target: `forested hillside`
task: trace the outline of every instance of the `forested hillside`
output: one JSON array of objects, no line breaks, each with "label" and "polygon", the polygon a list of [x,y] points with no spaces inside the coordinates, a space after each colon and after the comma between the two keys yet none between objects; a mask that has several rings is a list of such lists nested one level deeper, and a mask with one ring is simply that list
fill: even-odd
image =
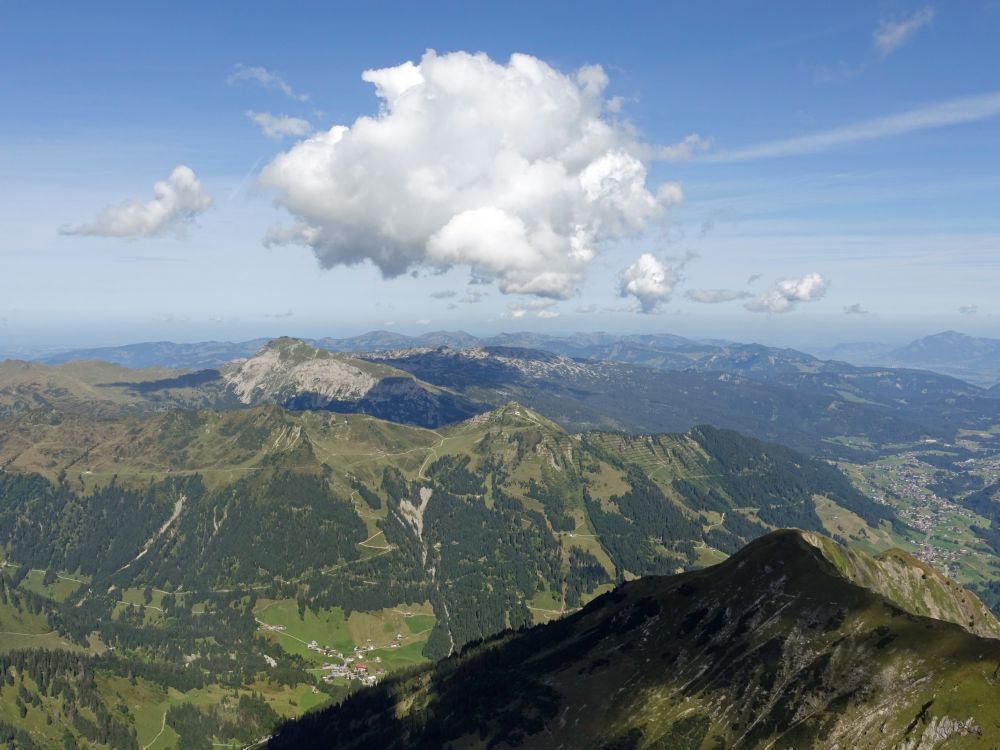
[{"label": "forested hillside", "polygon": [[[830,506],[859,519],[859,536],[888,543],[896,520],[888,507],[869,501],[829,464],[723,430],[700,427],[685,434],[636,436],[600,432],[571,435],[536,413],[512,404],[451,427],[431,430],[332,412],[290,412],[274,407],[95,420],[79,414],[37,410],[0,422],[0,540],[6,557],[5,586],[10,595],[0,611],[0,630],[21,633],[8,648],[57,647],[76,653],[110,715],[119,717],[112,727],[97,707],[86,718],[124,742],[131,731],[144,746],[155,729],[174,739],[200,734],[221,741],[244,739],[233,726],[259,728],[339,695],[401,668],[454,653],[470,642],[570,613],[616,583],[636,576],[679,572],[717,561],[772,528],[789,525],[825,530]],[[157,690],[161,728],[114,712],[120,690]],[[77,719],[61,712],[62,720],[37,732],[101,745]],[[38,706],[23,696],[0,712],[0,720],[20,728],[20,704]],[[369,660],[365,671],[348,666],[351,653]],[[241,711],[265,717],[254,723],[236,721]],[[125,688],[118,681],[122,673],[140,681]],[[29,683],[26,695],[43,695]]]}]

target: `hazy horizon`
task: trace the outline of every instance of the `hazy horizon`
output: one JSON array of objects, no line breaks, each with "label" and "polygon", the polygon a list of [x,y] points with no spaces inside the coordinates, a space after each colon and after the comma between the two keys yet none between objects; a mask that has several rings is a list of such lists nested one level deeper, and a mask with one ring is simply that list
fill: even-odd
[{"label": "hazy horizon", "polygon": [[831,338],[818,332],[813,320],[802,320],[802,327],[752,331],[745,330],[739,336],[724,328],[707,326],[703,320],[668,327],[630,328],[608,326],[598,329],[538,326],[529,321],[500,321],[496,325],[440,327],[431,326],[363,325],[340,325],[282,320],[263,324],[230,322],[224,325],[200,327],[194,322],[174,321],[150,328],[94,331],[84,328],[61,335],[53,332],[31,334],[21,342],[16,339],[0,339],[0,358],[33,358],[67,351],[159,342],[193,344],[212,341],[235,343],[258,339],[273,339],[285,336],[306,339],[345,339],[380,331],[414,337],[437,332],[462,332],[480,338],[506,334],[528,333],[559,337],[591,333],[605,333],[618,336],[661,334],[675,335],[696,340],[714,340],[792,348],[820,355],[841,344],[874,344],[889,347],[899,347],[926,336],[952,331],[971,336],[990,338],[991,331],[984,326],[956,325],[935,325],[932,321],[912,323],[881,334],[870,325],[853,338]]}]

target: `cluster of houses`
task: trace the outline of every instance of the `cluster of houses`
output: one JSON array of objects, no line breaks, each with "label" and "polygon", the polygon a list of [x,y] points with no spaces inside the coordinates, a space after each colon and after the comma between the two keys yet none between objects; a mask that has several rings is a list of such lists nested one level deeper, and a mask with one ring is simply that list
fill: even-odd
[{"label": "cluster of houses", "polygon": [[[386,674],[386,670],[380,667],[382,659],[377,655],[365,660],[371,653],[378,649],[398,649],[406,638],[399,632],[388,645],[376,647],[371,639],[367,640],[364,646],[356,646],[353,651],[353,655],[345,655],[336,649],[320,645],[315,639],[305,645],[309,650],[327,658],[340,660],[340,663],[327,662],[322,667],[326,673],[322,678],[324,682],[330,683],[337,679],[357,680],[367,686],[375,685]],[[287,630],[285,626],[260,623],[261,630],[282,633]],[[271,657],[264,655],[266,661],[273,669],[278,663]]]},{"label": "cluster of houses", "polygon": [[312,640],[307,645],[308,649],[326,657],[344,659],[343,655],[337,650],[320,646],[316,640]]},{"label": "cluster of houses", "polygon": [[[323,665],[323,682],[330,683],[337,679],[350,680],[357,680],[363,685],[374,685],[385,676],[385,669],[379,666],[382,662],[382,656],[371,656],[372,652],[383,649],[398,649],[406,639],[402,633],[397,633],[394,639],[384,646],[376,646],[370,637],[363,646],[354,646],[354,655],[346,656],[336,649],[321,645],[315,639],[306,644],[306,648],[328,659],[338,659],[340,663],[328,662]],[[287,629],[284,625],[271,625],[258,621],[262,630],[283,634]],[[272,669],[278,665],[277,661],[266,654],[263,658]],[[410,616],[409,612],[404,615]]]},{"label": "cluster of houses", "polygon": [[[909,507],[898,508],[899,516],[911,527],[927,534],[927,539],[913,555],[952,577],[958,574],[960,558],[972,551],[965,548],[952,548],[934,544],[934,530],[944,528],[956,533],[962,531],[952,520],[957,516],[973,519],[974,515],[970,510],[935,493],[930,487],[934,479],[930,471],[922,471],[912,465],[883,465],[884,478],[881,483],[884,490],[914,503]],[[878,502],[886,502],[884,496],[877,492],[871,496]]]},{"label": "cluster of houses", "polygon": [[985,485],[991,485],[1000,480],[1000,453],[984,456],[979,456],[955,463],[955,465],[966,471],[973,471],[982,477]]},{"label": "cluster of houses", "polygon": [[914,556],[952,578],[956,578],[960,571],[959,559],[971,553],[968,548],[949,549],[935,546],[925,541],[920,549],[914,552]]},{"label": "cluster of houses", "polygon": [[330,683],[337,679],[357,680],[366,686],[373,686],[386,675],[386,670],[379,666],[383,660],[377,655],[365,660],[370,654],[378,648],[398,649],[405,636],[398,632],[394,639],[388,646],[376,647],[371,639],[367,640],[364,646],[356,646],[352,655],[346,656],[334,649],[321,647],[315,639],[307,644],[307,648],[325,656],[339,659],[341,663],[325,663],[322,668],[327,672],[323,677],[324,682]]}]

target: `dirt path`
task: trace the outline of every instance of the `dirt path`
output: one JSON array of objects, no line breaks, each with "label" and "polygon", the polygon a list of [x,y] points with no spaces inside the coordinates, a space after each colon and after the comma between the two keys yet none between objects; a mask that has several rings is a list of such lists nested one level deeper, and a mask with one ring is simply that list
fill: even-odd
[{"label": "dirt path", "polygon": [[255,617],[256,622],[261,625],[266,626],[269,632],[277,633],[277,634],[288,637],[307,646],[309,642],[295,636],[283,630],[275,630],[273,626]]},{"label": "dirt path", "polygon": [[581,608],[566,609],[560,610],[554,610],[535,607],[525,604],[526,608],[532,611],[537,611],[562,616],[574,613],[580,610]]},{"label": "dirt path", "polygon": [[148,743],[142,747],[142,750],[148,750],[159,738],[165,730],[167,714],[165,710],[163,717],[160,730],[158,734]]},{"label": "dirt path", "polygon": [[[716,523],[709,525],[707,529],[702,533],[707,533],[713,529],[717,528],[723,524],[726,516],[725,512],[722,512],[720,521]],[[695,542],[695,547],[707,549],[708,546],[704,539],[700,539]]]},{"label": "dirt path", "polygon": [[707,529],[706,532],[711,530],[720,526],[724,523],[726,515],[723,511],[721,515],[720,521],[714,524],[710,524]]},{"label": "dirt path", "polygon": [[424,472],[432,458],[439,458],[437,450],[441,448],[447,439],[442,436],[436,446],[428,448],[429,452],[418,472],[417,477],[419,479],[426,479]]},{"label": "dirt path", "polygon": [[381,530],[380,530],[362,542],[358,543],[359,546],[371,549],[386,550],[392,549],[392,545],[387,544],[385,545],[377,545],[369,544],[370,541],[385,533]]},{"label": "dirt path", "polygon": [[[57,574],[56,578],[63,580],[67,580],[75,582],[81,584],[85,585],[88,583],[86,581],[68,576],[62,575]],[[31,569],[31,572],[40,572],[45,573],[48,571],[45,569]]]},{"label": "dirt path", "polygon": [[252,748],[258,747],[264,744],[269,741],[273,737],[270,735],[257,740],[250,744],[240,749],[243,750],[252,750]]},{"label": "dirt path", "polygon": [[357,490],[352,490],[349,499],[358,515],[364,518],[376,520],[382,520],[381,516],[376,515],[369,513],[363,511],[362,506],[356,499],[359,494]]},{"label": "dirt path", "polygon": [[394,548],[390,547],[385,549],[384,549],[376,554],[368,557],[342,563],[332,567],[325,569],[320,572],[323,574],[329,574],[334,571],[356,563],[367,561],[389,552]]}]

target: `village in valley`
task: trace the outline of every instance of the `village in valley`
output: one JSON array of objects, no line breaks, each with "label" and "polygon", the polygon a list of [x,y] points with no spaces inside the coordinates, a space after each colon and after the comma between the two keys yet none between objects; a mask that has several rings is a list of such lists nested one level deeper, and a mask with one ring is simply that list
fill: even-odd
[{"label": "village in valley", "polygon": [[[386,676],[387,670],[382,666],[383,660],[377,651],[399,649],[407,639],[402,633],[396,633],[393,639],[387,644],[377,645],[369,637],[363,645],[353,647],[353,653],[346,654],[338,649],[320,644],[317,640],[302,641],[308,650],[323,658],[337,661],[325,661],[320,668],[324,672],[322,679],[327,685],[338,680],[359,682],[365,686],[373,686]],[[288,633],[285,625],[269,624],[258,621],[262,631],[285,635],[301,641]],[[278,665],[273,658],[265,655],[265,659],[272,668]]]},{"label": "village in valley", "polygon": [[[877,502],[893,506],[903,522],[923,535],[922,539],[913,539],[914,548],[907,548],[913,555],[954,579],[963,578],[963,567],[968,567],[972,557],[990,553],[980,550],[982,544],[969,528],[986,522],[962,504],[958,496],[950,496],[942,489],[941,482],[949,473],[922,460],[919,452],[905,452],[861,466],[861,472],[850,472],[861,490]],[[1000,475],[1000,457],[990,455],[968,459],[956,464],[962,471],[980,475],[986,485],[995,481]]]},{"label": "village in valley", "polygon": [[324,682],[330,683],[339,678],[350,680],[357,680],[366,686],[375,685],[386,674],[386,670],[380,666],[383,659],[377,655],[369,658],[369,654],[380,648],[398,648],[405,637],[401,634],[397,633],[394,640],[385,647],[374,647],[372,640],[368,639],[364,646],[356,646],[352,655],[345,655],[335,649],[322,647],[314,640],[307,645],[309,649],[329,658],[341,659],[341,663],[323,663],[323,669],[329,672],[323,676]]}]

